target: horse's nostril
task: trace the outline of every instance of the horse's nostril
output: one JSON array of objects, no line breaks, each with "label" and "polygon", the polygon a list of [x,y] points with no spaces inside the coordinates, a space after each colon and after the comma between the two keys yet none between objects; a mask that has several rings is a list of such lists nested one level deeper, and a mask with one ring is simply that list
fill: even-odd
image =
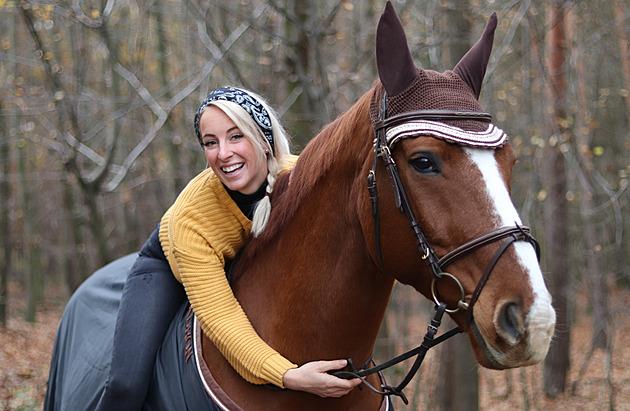
[{"label": "horse's nostril", "polygon": [[524,334],[523,322],[521,318],[518,306],[516,303],[508,303],[503,308],[499,318],[499,326],[504,337],[512,343],[517,343]]}]

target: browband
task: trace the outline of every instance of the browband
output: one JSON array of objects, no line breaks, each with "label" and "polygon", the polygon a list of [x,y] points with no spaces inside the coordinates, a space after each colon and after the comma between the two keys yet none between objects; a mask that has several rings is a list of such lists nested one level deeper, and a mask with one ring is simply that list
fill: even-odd
[{"label": "browband", "polygon": [[[450,110],[419,110],[399,114],[380,121],[373,125],[376,132],[386,131],[386,143],[390,148],[401,139],[423,135],[439,138],[448,142],[476,147],[495,148],[502,146],[507,139],[507,135],[499,128],[491,124],[492,116],[485,112]],[[443,123],[443,121],[454,121],[470,120],[488,123],[488,128],[483,132],[467,131],[459,127]]]},{"label": "browband", "polygon": [[495,148],[502,146],[507,141],[507,135],[504,131],[492,124],[489,124],[488,129],[482,132],[466,131],[460,128],[436,121],[418,120],[403,123],[390,128],[386,132],[386,138],[387,144],[390,148],[401,139],[412,137],[417,137],[421,135],[435,137],[446,141],[452,143],[476,147]]}]

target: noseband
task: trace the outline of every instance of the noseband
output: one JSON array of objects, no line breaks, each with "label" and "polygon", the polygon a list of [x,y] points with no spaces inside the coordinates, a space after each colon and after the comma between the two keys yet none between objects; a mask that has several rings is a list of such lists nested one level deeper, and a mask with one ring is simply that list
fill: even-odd
[{"label": "noseband", "polygon": [[[377,366],[367,368],[372,362],[372,358],[357,370],[349,358],[350,371],[331,372],[341,378],[359,378],[373,391],[383,395],[398,395],[406,405],[408,400],[402,391],[416,374],[425,356],[428,349],[461,332],[459,326],[435,338],[444,312],[454,313],[460,310],[467,310],[467,322],[469,326],[473,323],[473,308],[495,265],[511,244],[517,241],[527,241],[533,245],[539,258],[540,252],[539,244],[532,236],[528,227],[518,225],[500,228],[467,242],[439,258],[427,240],[412,210],[394,160],[391,154],[391,148],[386,136],[387,129],[407,122],[421,120],[435,121],[456,120],[472,120],[490,123],[492,118],[490,114],[482,112],[447,110],[421,110],[404,113],[386,118],[386,97],[384,92],[379,109],[380,121],[374,126],[376,133],[373,167],[369,173],[367,184],[373,213],[376,257],[379,267],[384,270],[380,241],[380,231],[379,200],[376,182],[376,171],[378,159],[382,159],[391,184],[395,205],[407,218],[416,241],[421,257],[430,268],[432,273],[432,282],[431,289],[436,311],[420,346]],[[487,266],[468,302],[464,290],[460,281],[453,275],[443,271],[445,267],[457,260],[487,245],[498,241],[502,242]],[[379,390],[370,385],[364,378],[378,372],[416,356],[415,362],[401,383],[395,387],[384,384]],[[450,308],[440,300],[437,290],[437,281],[447,279],[455,283],[461,292],[461,297],[456,307]]]}]

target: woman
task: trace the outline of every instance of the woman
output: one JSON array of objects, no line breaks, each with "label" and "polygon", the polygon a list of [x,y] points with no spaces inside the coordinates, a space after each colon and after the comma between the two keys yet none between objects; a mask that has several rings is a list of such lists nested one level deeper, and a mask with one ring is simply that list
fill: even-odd
[{"label": "woman", "polygon": [[[260,97],[250,92],[230,87],[212,90],[195,115],[195,131],[210,167],[193,179],[177,198],[143,248],[126,282],[117,321],[110,375],[97,409],[104,410],[139,409],[144,401],[158,348],[175,312],[187,296],[203,330],[243,378],[255,384],[270,383],[282,388],[305,391],[324,397],[337,397],[347,394],[360,380],[344,380],[328,375],[327,371],[345,367],[345,360],[311,362],[298,367],[271,348],[258,336],[232,293],[225,275],[225,261],[234,258],[252,233],[256,235],[264,229],[270,212],[269,195],[279,174],[291,168],[297,159],[289,153],[288,139],[275,114]],[[184,294],[174,278],[183,283]]]}]

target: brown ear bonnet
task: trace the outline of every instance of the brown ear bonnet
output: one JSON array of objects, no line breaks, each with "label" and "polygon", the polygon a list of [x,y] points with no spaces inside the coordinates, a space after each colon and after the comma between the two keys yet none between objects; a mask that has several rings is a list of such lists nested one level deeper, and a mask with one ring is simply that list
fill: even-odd
[{"label": "brown ear bonnet", "polygon": [[[379,107],[384,89],[386,93],[387,117],[415,110],[445,110],[482,111],[478,99],[492,47],[497,21],[496,13],[491,16],[481,37],[477,42],[460,61],[454,69],[441,73],[416,67],[408,47],[403,27],[389,0],[377,28],[376,46],[377,64],[380,79],[383,87],[377,87],[371,103],[370,113],[373,124],[377,124],[379,120]],[[462,130],[479,132],[488,129],[489,123],[472,120],[448,120],[443,122],[464,129]]]}]

